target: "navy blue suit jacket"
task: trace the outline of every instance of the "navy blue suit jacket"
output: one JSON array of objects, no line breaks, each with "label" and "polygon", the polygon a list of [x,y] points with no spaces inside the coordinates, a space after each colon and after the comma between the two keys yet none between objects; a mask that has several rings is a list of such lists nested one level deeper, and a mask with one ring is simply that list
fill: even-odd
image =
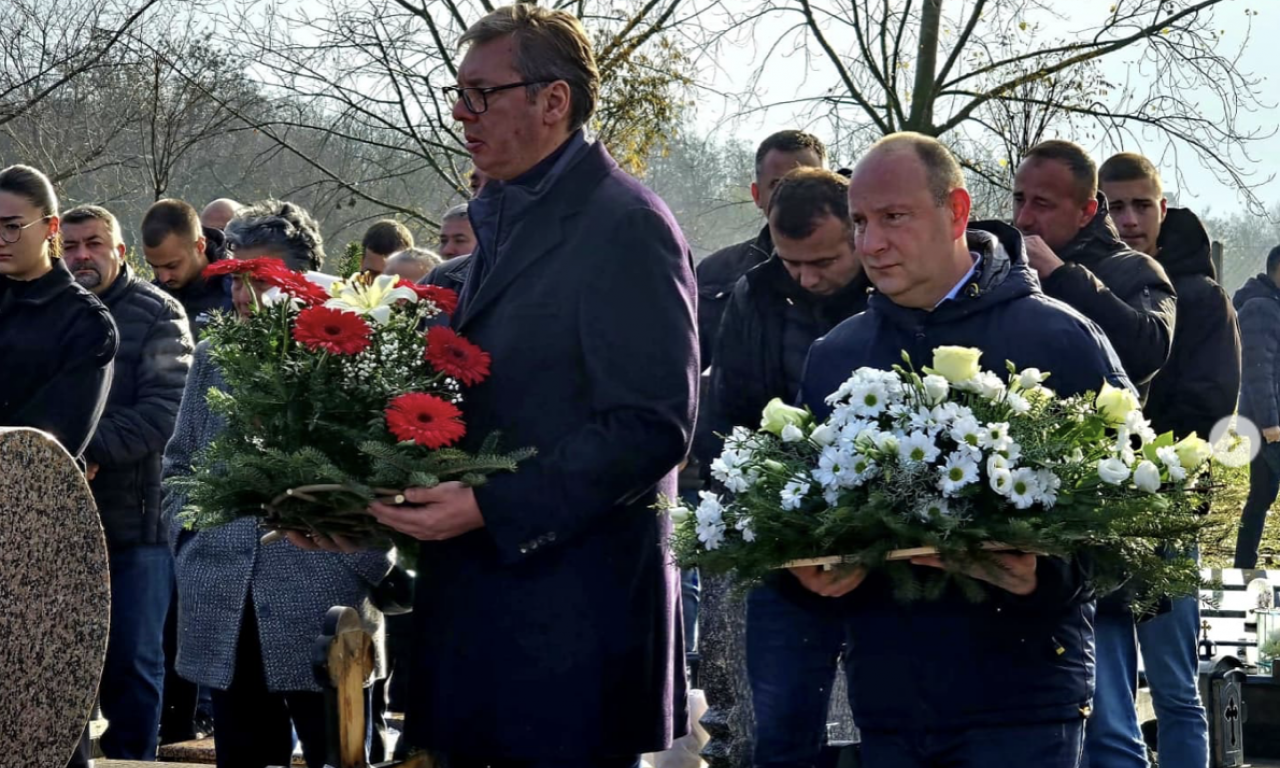
[{"label": "navy blue suit jacket", "polygon": [[472,444],[499,430],[507,447],[535,446],[539,454],[513,474],[495,476],[475,493],[487,527],[450,541],[422,545],[416,601],[419,674],[408,715],[409,743],[460,755],[497,758],[567,759],[660,750],[687,730],[677,574],[666,546],[670,520],[653,509],[659,494],[676,495],[676,469],[687,453],[695,415],[697,384],[696,291],[690,251],[667,205],[618,167],[601,145],[570,150],[563,165],[531,190],[506,189],[496,253],[484,271],[472,270],[462,295],[467,298],[454,317],[454,327],[492,355],[492,376],[466,393],[462,409]]}]

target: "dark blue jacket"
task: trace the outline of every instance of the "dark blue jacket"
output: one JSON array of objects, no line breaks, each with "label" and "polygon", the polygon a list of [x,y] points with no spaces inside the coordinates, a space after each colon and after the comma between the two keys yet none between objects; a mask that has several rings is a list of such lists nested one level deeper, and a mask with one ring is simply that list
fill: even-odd
[{"label": "dark blue jacket", "polygon": [[1239,411],[1241,415],[1252,420],[1259,430],[1280,425],[1280,290],[1269,275],[1262,273],[1249,279],[1234,295],[1233,303],[1238,315],[1243,357]]},{"label": "dark blue jacket", "polygon": [[453,326],[492,355],[492,377],[463,395],[469,447],[497,429],[508,447],[534,446],[540,453],[513,474],[492,476],[475,494],[487,527],[449,541],[422,543],[415,608],[417,680],[406,712],[409,744],[484,759],[570,760],[660,750],[687,729],[678,575],[666,546],[670,520],[653,509],[659,494],[675,495],[676,471],[691,441],[698,376],[692,259],[680,230],[664,203],[619,168],[603,147],[575,138],[540,178],[490,184],[470,207],[479,240]]},{"label": "dark blue jacket", "polygon": [[105,409],[84,455],[87,461],[101,465],[90,485],[102,519],[108,545],[112,549],[166,543],[169,525],[161,513],[161,466],[164,449],[172,434],[190,365],[193,346],[186,315],[177,300],[159,288],[139,279],[126,264],[114,282],[98,297],[110,310],[119,332],[120,341],[111,388]]},{"label": "dark blue jacket", "polygon": [[[974,605],[955,590],[938,600],[905,605],[894,600],[887,578],[875,573],[840,602],[849,615],[852,629],[849,654],[854,686],[854,718],[860,727],[875,729],[935,729],[1079,719],[1091,701],[1094,686],[1093,597],[1084,570],[1078,563],[1040,557],[1037,567],[1038,589],[1024,598],[990,587],[986,601]],[[931,312],[900,307],[881,294],[873,295],[867,311],[846,321],[811,348],[801,400],[824,419],[831,411],[824,401],[857,367],[891,368],[906,350],[916,365],[928,365],[934,348],[945,345],[973,346],[983,350],[982,367],[1003,373],[1007,359],[1020,368],[1035,367],[1052,374],[1047,384],[1063,396],[1099,389],[1104,380],[1130,387],[1112,348],[1097,327],[1069,307],[1044,295],[1027,263],[1019,233],[1007,225],[992,222],[971,225],[969,246],[983,255],[980,269],[957,296]]]}]

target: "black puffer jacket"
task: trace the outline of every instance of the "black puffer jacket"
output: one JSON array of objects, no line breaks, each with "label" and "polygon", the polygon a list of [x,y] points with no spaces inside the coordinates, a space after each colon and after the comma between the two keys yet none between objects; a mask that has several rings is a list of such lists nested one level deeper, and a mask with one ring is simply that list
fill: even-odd
[{"label": "black puffer jacket", "polygon": [[56,259],[52,271],[29,283],[0,276],[0,426],[36,428],[50,432],[74,456],[79,457],[94,431],[110,388],[113,359],[118,346],[116,328],[106,307],[88,291],[76,284],[61,259]]},{"label": "black puffer jacket", "polygon": [[738,282],[725,309],[715,350],[708,395],[701,406],[694,453],[705,468],[719,454],[723,441],[716,435],[729,433],[734,426],[758,427],[763,409],[773,397],[792,403],[798,394],[810,345],[844,320],[866,309],[870,283],[862,272],[840,292],[826,298],[800,288],[779,258],[773,257],[749,271]]},{"label": "black puffer jacket", "polygon": [[1150,257],[1132,250],[1121,239],[1108,215],[1106,197],[1099,192],[1099,209],[1094,218],[1058,256],[1067,263],[1042,281],[1044,293],[1068,304],[1097,324],[1106,333],[1130,379],[1145,397],[1146,386],[1169,358],[1173,337],[1176,306],[1173,287],[1163,268]]},{"label": "black puffer jacket", "polygon": [[723,314],[738,280],[750,270],[768,259],[772,253],[773,246],[767,224],[756,238],[724,248],[704,258],[696,267],[696,276],[698,287],[698,327],[701,370],[705,370],[711,365]]},{"label": "black puffer jacket", "polygon": [[161,466],[164,449],[172,433],[191,361],[193,346],[184,310],[174,297],[136,277],[127,266],[100,298],[110,310],[119,329],[120,346],[115,365],[115,375],[105,410],[84,456],[101,467],[91,484],[110,548],[166,543],[169,521],[161,519]]},{"label": "black puffer jacket", "polygon": [[[231,293],[231,276],[222,276],[207,280],[202,277],[198,277],[187,285],[170,293],[181,303],[185,312],[193,339],[198,340],[201,331],[210,319],[213,312],[220,311],[232,312],[233,308]],[[210,264],[226,258],[225,237],[222,231],[211,227],[202,227],[206,242],[205,256]],[[165,289],[157,283],[152,283],[158,287]]]},{"label": "black puffer jacket", "polygon": [[1280,289],[1268,275],[1260,274],[1248,280],[1234,295],[1233,302],[1238,314],[1243,356],[1241,388],[1239,406],[1240,414],[1252,420],[1260,430],[1280,425]]},{"label": "black puffer jacket", "polygon": [[1177,314],[1172,349],[1169,359],[1151,383],[1145,412],[1159,434],[1171,430],[1179,439],[1193,432],[1206,439],[1217,422],[1235,411],[1241,376],[1241,346],[1235,311],[1227,295],[1216,281],[1209,237],[1199,219],[1187,209],[1170,208],[1161,229],[1157,260],[1171,279],[1177,295]]}]

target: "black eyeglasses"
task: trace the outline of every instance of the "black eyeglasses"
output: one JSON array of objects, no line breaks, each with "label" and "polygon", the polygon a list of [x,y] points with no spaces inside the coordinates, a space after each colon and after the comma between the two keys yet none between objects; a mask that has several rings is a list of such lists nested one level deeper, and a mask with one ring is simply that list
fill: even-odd
[{"label": "black eyeglasses", "polygon": [[442,88],[442,94],[447,101],[456,103],[460,98],[469,112],[477,115],[485,113],[488,108],[488,95],[494,93],[522,87],[527,87],[546,84],[555,81],[547,80],[539,80],[513,83],[504,85],[489,87],[467,87],[447,86]]},{"label": "black eyeglasses", "polygon": [[45,221],[51,217],[47,215],[22,225],[15,222],[11,221],[0,224],[0,239],[7,244],[12,244],[17,242],[20,238],[24,230],[38,223]]}]

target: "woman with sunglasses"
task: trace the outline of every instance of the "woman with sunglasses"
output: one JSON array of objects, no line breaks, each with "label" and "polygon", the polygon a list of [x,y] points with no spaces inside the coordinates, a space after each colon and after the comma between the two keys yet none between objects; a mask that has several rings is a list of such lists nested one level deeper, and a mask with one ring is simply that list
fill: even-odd
[{"label": "woman with sunglasses", "polygon": [[37,428],[51,433],[69,453],[78,458],[95,430],[110,387],[113,360],[117,347],[117,330],[107,308],[90,292],[76,283],[60,257],[57,239],[59,229],[58,202],[50,182],[39,170],[16,164],[0,171],[0,372],[0,426]]}]

